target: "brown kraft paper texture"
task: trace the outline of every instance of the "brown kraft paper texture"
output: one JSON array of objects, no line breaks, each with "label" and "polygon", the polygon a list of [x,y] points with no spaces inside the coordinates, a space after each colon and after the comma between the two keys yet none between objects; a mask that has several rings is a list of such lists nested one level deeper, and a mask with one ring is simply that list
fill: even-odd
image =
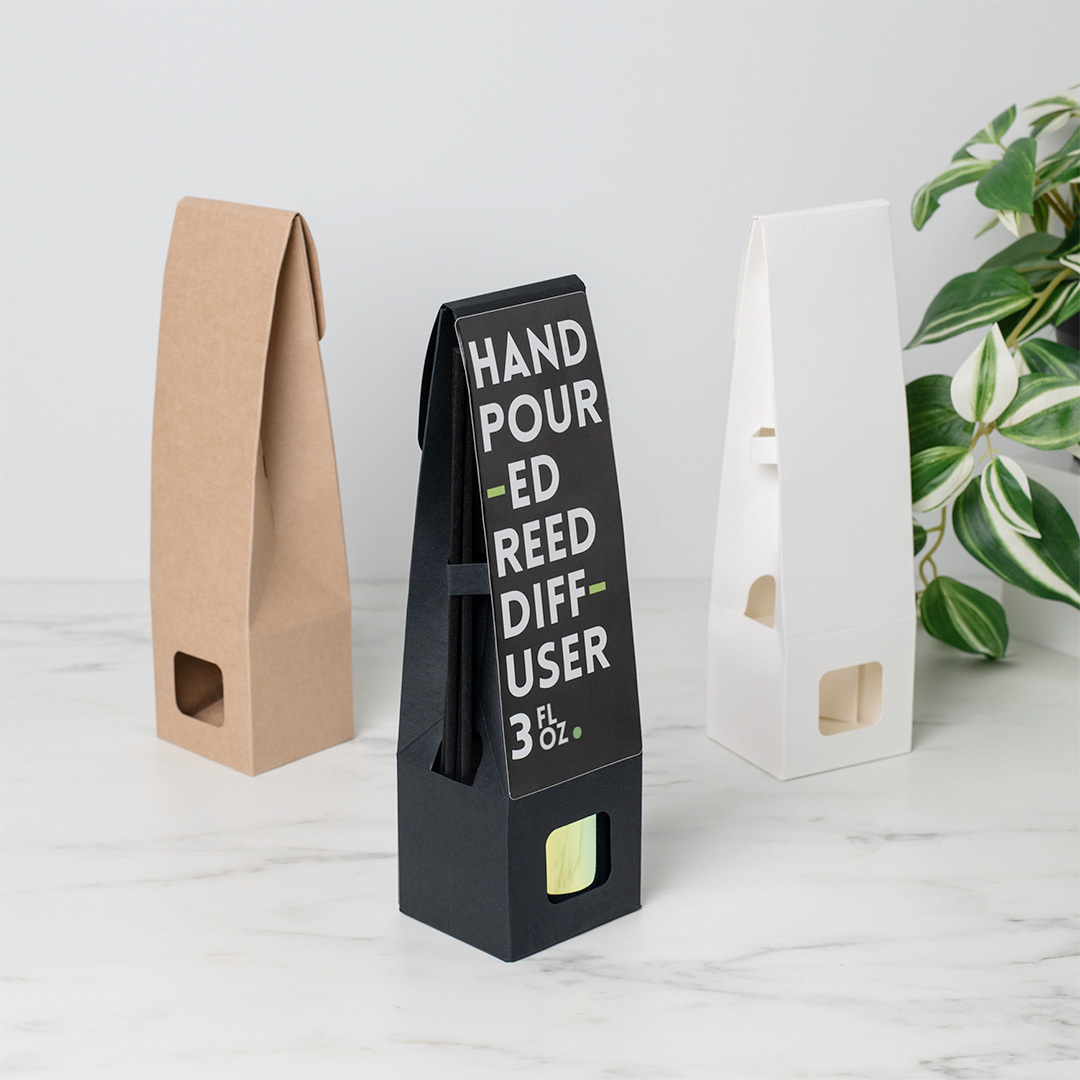
[{"label": "brown kraft paper texture", "polygon": [[334,448],[320,350],[324,321],[317,256],[309,230],[299,213],[185,197],[177,207],[164,278],[153,430],[151,550],[151,585],[158,736],[252,775],[352,738],[351,606]]}]

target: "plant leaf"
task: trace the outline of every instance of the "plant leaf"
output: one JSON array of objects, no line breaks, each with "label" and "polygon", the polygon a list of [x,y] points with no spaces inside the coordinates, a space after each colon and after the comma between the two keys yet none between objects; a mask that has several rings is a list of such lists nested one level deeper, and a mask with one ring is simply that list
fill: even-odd
[{"label": "plant leaf", "polygon": [[970,329],[998,321],[1007,315],[1026,307],[1033,298],[1033,290],[1024,277],[1011,267],[998,267],[988,270],[979,270],[952,278],[938,293],[931,302],[915,335],[906,348],[944,340]]},{"label": "plant leaf", "polygon": [[1022,267],[1032,267],[1057,271],[1059,267],[1057,260],[1052,254],[1060,243],[1060,238],[1044,232],[1036,232],[1014,241],[1001,251],[985,261],[978,269],[984,270],[999,267],[1011,267],[1015,269]]},{"label": "plant leaf", "polygon": [[1057,247],[1050,254],[1051,258],[1072,253],[1080,249],[1080,218],[1077,218]]},{"label": "plant leaf", "polygon": [[1077,115],[1078,101],[1063,94],[1045,98],[1028,106],[1023,110],[1028,114],[1033,138],[1042,134],[1049,134],[1063,126],[1071,116]]},{"label": "plant leaf", "polygon": [[998,419],[997,426],[1001,433],[1014,441],[1042,450],[1064,449],[1080,442],[1080,383],[1075,376],[1037,373],[1020,377],[1018,390],[1013,401]]},{"label": "plant leaf", "polygon": [[973,144],[998,144],[1015,121],[1016,109],[1015,104],[1001,113],[982,129],[970,138],[959,153],[965,150]]},{"label": "plant leaf", "polygon": [[945,171],[921,187],[914,196],[911,207],[911,219],[916,230],[920,230],[939,207],[939,199],[943,194],[956,188],[976,181],[994,165],[993,161],[968,155],[954,160]]},{"label": "plant leaf", "polygon": [[953,378],[951,386],[951,400],[958,414],[968,421],[992,422],[1002,413],[1016,394],[1018,383],[1017,365],[1004,341],[999,326],[995,324],[961,366]]},{"label": "plant leaf", "polygon": [[[1024,276],[1035,292],[1047,283],[1061,270],[1061,265],[1054,253],[1060,242],[1060,238],[1044,231],[1035,231],[1019,238],[985,262],[979,269],[993,269],[1000,266],[1012,267]],[[1035,205],[1035,218],[1039,217],[1039,208],[1046,205],[1043,200]]]},{"label": "plant leaf", "polygon": [[990,509],[996,511],[1019,533],[1037,538],[1041,535],[1035,523],[1033,507],[1028,479],[1020,466],[1013,459],[1001,454],[983,472],[980,483],[981,494]]},{"label": "plant leaf", "polygon": [[999,211],[995,212],[996,217],[1006,230],[1016,237],[1021,237],[1035,231],[1034,222],[1025,214],[1015,211]]},{"label": "plant leaf", "polygon": [[1070,97],[1063,95],[1055,95],[1047,98],[1041,99],[1024,108],[1024,112],[1031,112],[1038,111],[1040,114],[1046,111],[1046,107],[1061,106],[1074,108],[1078,108],[1078,102]]},{"label": "plant leaf", "polygon": [[988,218],[987,220],[974,235],[975,240],[976,239],[995,228],[998,223],[998,215],[995,213]]},{"label": "plant leaf", "polygon": [[[1022,340],[1026,340],[1047,325],[1058,325],[1077,311],[1080,304],[1080,290],[1076,289],[1079,278],[1065,278],[1058,284],[1031,321],[1026,324],[1022,333]],[[1003,332],[1010,332],[1015,323],[1004,320],[1002,324]]]},{"label": "plant leaf", "polygon": [[1036,137],[1042,134],[1050,134],[1065,124],[1070,117],[1077,114],[1078,104],[1076,100],[1064,95],[1058,95],[1040,100],[1025,108],[1025,113],[1029,114],[1029,121],[1031,125],[1031,136]]},{"label": "plant leaf", "polygon": [[1050,203],[1044,198],[1036,198],[1033,207],[1031,218],[1033,229],[1037,232],[1044,232],[1048,231],[1050,218]]},{"label": "plant leaf", "polygon": [[914,520],[912,524],[913,530],[913,539],[914,555],[917,555],[925,545],[927,541],[927,533],[924,527]]},{"label": "plant leaf", "polygon": [[1038,539],[1021,535],[987,506],[977,485],[971,485],[954,503],[952,519],[957,537],[970,554],[1004,580],[1034,595],[1062,601],[1080,609],[1080,538],[1069,514],[1051,492],[1036,482],[1030,481],[1034,519],[1041,535]]},{"label": "plant leaf", "polygon": [[1070,155],[1058,158],[1048,159],[1043,168],[1039,170],[1037,176],[1038,182],[1033,193],[1036,200],[1048,191],[1063,185],[1076,182],[1080,177],[1080,154],[1075,152]]},{"label": "plant leaf", "polygon": [[1009,634],[1005,612],[997,600],[974,588],[947,576],[939,576],[931,582],[924,592],[920,604],[920,612],[925,629],[934,637],[958,649],[996,659],[1004,655],[1008,644]]},{"label": "plant leaf", "polygon": [[1015,140],[1007,149],[1002,159],[985,172],[978,182],[975,194],[979,202],[991,209],[1006,212],[1011,211],[1031,214],[1033,210],[1037,145],[1035,139],[1027,137]]},{"label": "plant leaf", "polygon": [[1064,126],[1070,118],[1077,115],[1075,109],[1062,109],[1055,112],[1050,112],[1033,121],[1031,125],[1031,137],[1050,134]]},{"label": "plant leaf", "polygon": [[1053,318],[1054,325],[1059,326],[1066,320],[1080,311],[1080,278],[1065,283],[1062,300],[1056,309]]},{"label": "plant leaf", "polygon": [[952,381],[948,375],[934,374],[915,379],[906,386],[910,450],[912,456],[933,446],[970,446],[975,426],[958,415],[952,405],[950,391]]},{"label": "plant leaf", "polygon": [[961,491],[970,480],[974,467],[974,458],[966,447],[948,446],[937,446],[920,452],[911,459],[912,504],[914,513],[923,513],[939,508]]},{"label": "plant leaf", "polygon": [[1039,181],[1040,192],[1050,186],[1074,182],[1080,177],[1080,128],[1076,128],[1059,149],[1038,163],[1036,170]]},{"label": "plant leaf", "polygon": [[1029,373],[1066,376],[1080,381],[1080,350],[1045,338],[1032,338],[1021,344],[1019,350],[1027,366]]}]

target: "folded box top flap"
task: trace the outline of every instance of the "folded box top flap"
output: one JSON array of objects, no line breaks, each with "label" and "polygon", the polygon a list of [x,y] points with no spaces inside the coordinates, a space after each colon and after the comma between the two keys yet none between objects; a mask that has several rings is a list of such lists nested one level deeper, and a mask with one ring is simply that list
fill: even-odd
[{"label": "folded box top flap", "polygon": [[[153,470],[152,560],[161,581],[190,582],[194,574],[209,575],[222,587],[214,591],[222,607],[242,615],[247,606],[266,369],[276,311],[310,341],[315,350],[324,325],[318,267],[309,229],[296,212],[188,197],[177,206],[164,277],[154,421]],[[282,276],[287,251],[301,241],[310,289]]]},{"label": "folded box top flap", "polygon": [[567,276],[444,303],[438,313],[429,339],[422,378],[418,424],[418,443],[423,450],[429,404],[431,379],[437,350],[441,348],[452,348],[456,342],[453,323],[458,319],[481,312],[523,304],[573,292],[585,292],[585,285],[577,275]]},{"label": "folded box top flap", "polygon": [[[763,263],[763,255],[755,259],[753,250],[755,243],[761,244],[761,216],[756,216],[751,219],[744,242],[740,265],[734,311],[733,334],[734,341],[738,342],[740,325],[748,286],[748,277]],[[764,272],[764,266],[761,265],[759,272]]]},{"label": "folded box top flap", "polygon": [[737,286],[733,332],[734,340],[738,339],[748,274],[753,272],[764,273],[766,269],[764,262],[764,248],[762,247],[760,264],[751,256],[751,248],[755,241],[762,243],[762,229],[774,222],[783,223],[785,219],[794,219],[798,222],[817,215],[845,214],[854,211],[884,211],[887,217],[890,207],[889,201],[882,199],[874,199],[850,204],[840,204],[795,211],[786,211],[752,217],[745,237]]},{"label": "folded box top flap", "polygon": [[177,213],[178,218],[182,210],[204,215],[216,221],[217,226],[231,233],[235,229],[241,235],[256,222],[261,221],[264,227],[275,231],[284,227],[284,241],[288,240],[288,230],[294,220],[298,220],[302,230],[311,280],[313,300],[319,340],[323,338],[325,331],[325,314],[317,249],[309,227],[303,216],[297,212],[190,196],[186,196],[178,202]]},{"label": "folded box top flap", "polygon": [[296,214],[302,229],[305,243],[308,265],[310,273],[318,336],[320,342],[325,334],[325,315],[321,284],[321,276],[316,248],[309,227],[302,215]]}]

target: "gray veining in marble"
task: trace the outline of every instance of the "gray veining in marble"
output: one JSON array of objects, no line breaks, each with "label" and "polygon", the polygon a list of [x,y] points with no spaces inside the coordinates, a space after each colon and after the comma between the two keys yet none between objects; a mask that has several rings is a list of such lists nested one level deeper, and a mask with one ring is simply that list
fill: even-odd
[{"label": "gray veining in marble", "polygon": [[147,589],[131,585],[8,585],[3,596],[3,1064],[8,1077],[500,1077],[946,1078],[1074,1078],[1078,1060],[1078,685],[1076,660],[1016,642],[1007,661],[991,666],[920,638],[913,754],[781,784],[706,739],[703,729],[705,585],[646,581],[634,593],[645,739],[643,910],[519,963],[507,966],[400,915],[396,908],[394,751],[404,592],[401,585],[355,586],[356,741],[252,779],[155,739]]}]

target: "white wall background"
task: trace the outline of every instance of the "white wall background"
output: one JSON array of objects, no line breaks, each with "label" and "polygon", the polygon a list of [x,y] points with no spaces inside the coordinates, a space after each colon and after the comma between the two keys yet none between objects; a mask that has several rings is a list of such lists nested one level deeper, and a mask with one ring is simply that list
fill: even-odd
[{"label": "white wall background", "polygon": [[[586,282],[606,368],[633,575],[708,575],[730,364],[733,303],[743,235],[752,214],[883,196],[892,202],[901,325],[910,337],[936,288],[1000,245],[998,236],[970,242],[986,214],[967,191],[955,193],[921,235],[911,229],[906,210],[915,188],[942,168],[961,141],[1012,101],[1022,106],[1078,80],[1080,7],[1073,3],[399,3],[5,4],[3,10],[2,337],[3,567],[9,578],[141,578],[147,575],[152,398],[161,279],[175,201],[186,193],[301,210],[319,247],[329,323],[324,343],[352,577],[403,578],[407,573],[418,450],[414,434],[418,384],[429,328],[441,301],[576,271]],[[908,376],[955,368],[974,344],[964,339],[907,355]]]}]

